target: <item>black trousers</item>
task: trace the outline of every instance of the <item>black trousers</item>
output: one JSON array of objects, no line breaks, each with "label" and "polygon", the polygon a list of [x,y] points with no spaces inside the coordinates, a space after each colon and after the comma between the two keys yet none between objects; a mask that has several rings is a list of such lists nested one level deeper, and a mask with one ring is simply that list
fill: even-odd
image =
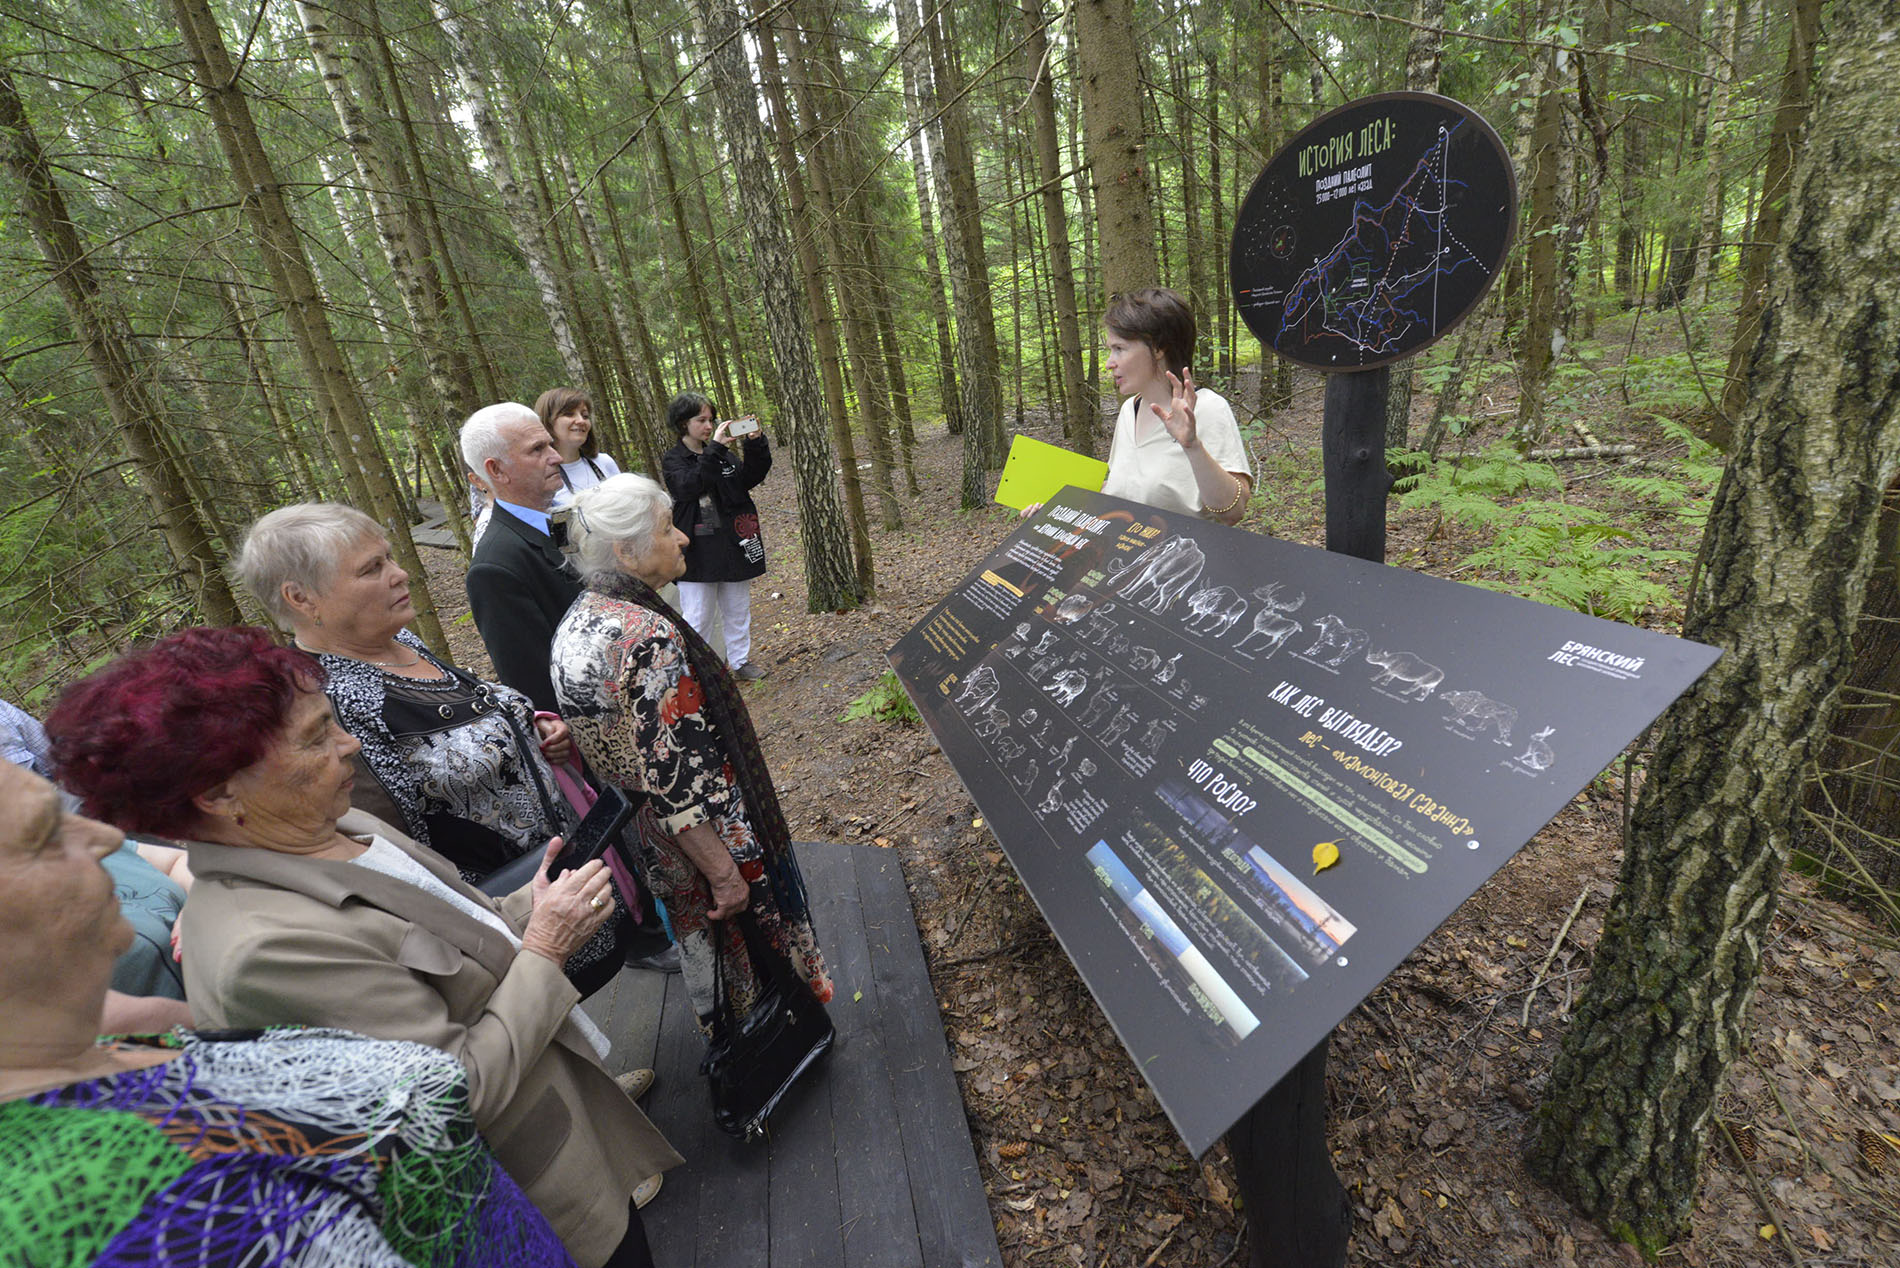
[{"label": "black trousers", "polygon": [[639,1210],[630,1201],[628,1223],[625,1235],[603,1268],[654,1268],[654,1262]]}]

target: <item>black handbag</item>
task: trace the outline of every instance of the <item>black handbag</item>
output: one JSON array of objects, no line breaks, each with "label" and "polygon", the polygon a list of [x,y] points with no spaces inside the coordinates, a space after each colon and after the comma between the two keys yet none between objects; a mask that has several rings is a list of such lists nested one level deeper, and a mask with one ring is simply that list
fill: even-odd
[{"label": "black handbag", "polygon": [[[749,1140],[763,1139],[769,1119],[795,1082],[830,1050],[835,1033],[825,1009],[782,957],[767,945],[750,910],[736,917],[762,991],[744,1018],[735,1017],[725,997],[721,956],[715,952],[715,1002],[711,1042],[700,1069],[708,1080],[715,1126],[732,1137]],[[714,948],[723,946],[723,932],[716,921],[709,930]]]}]

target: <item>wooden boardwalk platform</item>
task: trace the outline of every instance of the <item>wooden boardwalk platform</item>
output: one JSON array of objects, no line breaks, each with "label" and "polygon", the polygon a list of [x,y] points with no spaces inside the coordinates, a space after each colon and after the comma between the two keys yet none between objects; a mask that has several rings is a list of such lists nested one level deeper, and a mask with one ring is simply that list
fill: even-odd
[{"label": "wooden boardwalk platform", "polygon": [[898,860],[888,851],[863,846],[801,843],[796,846],[837,993],[829,1008],[838,1036],[824,1065],[778,1112],[771,1140],[753,1146],[732,1140],[715,1130],[698,1064],[704,1049],[678,976],[626,971],[585,1005],[613,1040],[616,1071],[651,1065],[659,1077],[643,1106],[688,1162],[669,1173],[660,1195],[643,1212],[659,1268],[999,1268],[1000,1252]]}]

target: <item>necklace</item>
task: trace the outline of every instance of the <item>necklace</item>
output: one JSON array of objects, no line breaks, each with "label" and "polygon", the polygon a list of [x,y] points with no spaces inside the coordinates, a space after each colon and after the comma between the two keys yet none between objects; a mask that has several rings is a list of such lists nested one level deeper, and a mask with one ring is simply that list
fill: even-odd
[{"label": "necklace", "polygon": [[[359,662],[374,667],[400,669],[414,667],[422,662],[421,653],[413,653],[413,659],[406,662],[363,660]],[[342,653],[323,652],[308,646],[299,639],[292,640],[299,649],[313,655],[342,655]],[[351,659],[361,659],[354,657],[345,657]]]}]

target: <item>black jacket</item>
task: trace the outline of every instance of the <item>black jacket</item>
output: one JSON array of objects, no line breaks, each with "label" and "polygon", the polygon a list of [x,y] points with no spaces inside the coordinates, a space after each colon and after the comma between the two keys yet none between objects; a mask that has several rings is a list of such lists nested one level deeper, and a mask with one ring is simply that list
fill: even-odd
[{"label": "black jacket", "polygon": [[525,523],[499,504],[475,552],[465,579],[474,621],[493,662],[496,679],[528,695],[538,710],[559,711],[550,672],[550,647],[555,630],[583,584],[549,536]]},{"label": "black jacket", "polygon": [[690,539],[685,551],[687,570],[682,580],[693,582],[745,581],[765,573],[765,555],[756,506],[748,492],[766,479],[772,466],[772,453],[763,431],[739,447],[709,441],[698,454],[681,442],[662,455],[662,472],[673,503],[674,524]]}]

